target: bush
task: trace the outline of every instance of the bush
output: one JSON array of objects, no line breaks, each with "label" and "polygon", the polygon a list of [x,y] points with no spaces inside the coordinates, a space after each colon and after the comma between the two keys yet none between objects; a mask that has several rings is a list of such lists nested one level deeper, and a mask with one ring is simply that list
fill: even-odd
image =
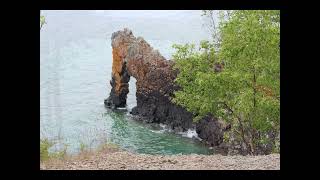
[{"label": "bush", "polygon": [[[211,113],[232,124],[231,133],[226,135],[225,141],[236,141],[251,154],[262,153],[270,153],[275,146],[279,147],[275,142],[280,130],[280,68],[280,12],[264,10],[262,11],[245,11],[241,10],[228,12],[228,18],[224,17],[224,13],[221,13],[220,22],[218,29],[220,38],[218,52],[213,48],[217,43],[210,43],[206,41],[201,42],[200,50],[195,50],[194,45],[174,45],[176,52],[172,58],[176,61],[175,66],[179,71],[176,81],[182,89],[176,92],[173,101],[174,102],[185,107],[196,115],[194,120],[197,121],[207,114]],[[230,139],[230,135],[235,136]]]}]

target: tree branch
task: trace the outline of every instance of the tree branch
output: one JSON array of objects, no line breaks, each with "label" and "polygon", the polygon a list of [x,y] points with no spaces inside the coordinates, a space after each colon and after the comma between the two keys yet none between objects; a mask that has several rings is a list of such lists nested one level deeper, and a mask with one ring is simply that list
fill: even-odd
[{"label": "tree branch", "polygon": [[[240,135],[242,139],[242,140],[246,145],[249,149],[252,156],[253,153],[253,146],[251,141],[251,144],[248,143],[245,137],[245,133],[244,128],[241,117],[240,117],[237,115],[235,115],[236,119],[237,119],[240,126],[241,135]],[[234,114],[234,111],[224,102],[217,102],[223,104],[227,110],[233,114]]]}]

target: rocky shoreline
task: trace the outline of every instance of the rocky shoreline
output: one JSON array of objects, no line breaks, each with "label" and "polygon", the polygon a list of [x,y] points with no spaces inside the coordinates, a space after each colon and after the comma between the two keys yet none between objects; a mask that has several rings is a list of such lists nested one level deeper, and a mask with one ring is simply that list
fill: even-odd
[{"label": "rocky shoreline", "polygon": [[131,114],[139,117],[137,119],[151,123],[160,123],[168,125],[171,130],[184,132],[195,128],[199,136],[209,146],[217,146],[222,143],[224,131],[228,129],[226,124],[216,118],[212,115],[208,115],[197,123],[193,122],[194,115],[181,106],[172,103],[172,99],[175,91],[180,89],[174,81],[177,76],[178,71],[173,68],[174,62],[166,59],[156,50],[141,37],[135,37],[130,29],[125,29],[122,31],[118,31],[113,33],[111,38],[112,42],[112,52],[113,56],[112,73],[112,78],[110,82],[112,88],[109,96],[104,102],[106,107],[114,109],[126,106],[126,100],[129,89],[129,81],[131,76],[136,79],[136,89],[137,106],[132,109]]},{"label": "rocky shoreline", "polygon": [[185,155],[159,155],[139,154],[118,150],[111,149],[97,152],[84,154],[60,160],[58,159],[48,161],[40,163],[40,169],[43,170],[280,170],[280,154],[275,154],[255,156],[243,156],[239,155],[235,156],[211,155],[199,155],[195,154]]},{"label": "rocky shoreline", "polygon": [[[244,155],[251,154],[256,155],[269,154],[276,151],[273,151],[271,142],[265,146],[260,146],[253,152],[248,148],[248,144],[236,140],[235,134],[230,131],[232,124],[226,122],[212,114],[208,114],[198,121],[194,123],[193,119],[196,115],[186,109],[172,102],[174,96],[174,92],[181,88],[174,82],[178,74],[178,70],[174,68],[174,61],[165,59],[159,52],[152,47],[141,37],[135,37],[130,29],[125,28],[112,34],[111,40],[113,60],[112,67],[112,78],[110,82],[112,88],[109,97],[104,102],[105,106],[114,110],[122,107],[126,107],[127,94],[129,93],[129,85],[130,77],[136,78],[136,96],[137,104],[130,113],[135,116],[137,120],[149,123],[161,123],[166,125],[175,132],[185,132],[191,129],[195,129],[198,135],[208,147],[216,149],[221,153],[230,155],[239,154]],[[219,72],[223,69],[223,64],[215,64],[216,71]],[[226,135],[232,140],[224,142],[224,135]],[[274,137],[271,131],[269,137]]]}]

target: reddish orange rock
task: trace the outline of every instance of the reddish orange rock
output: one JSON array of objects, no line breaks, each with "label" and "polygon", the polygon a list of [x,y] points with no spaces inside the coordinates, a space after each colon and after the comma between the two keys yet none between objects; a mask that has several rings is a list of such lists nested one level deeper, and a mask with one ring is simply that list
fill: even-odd
[{"label": "reddish orange rock", "polygon": [[109,97],[106,101],[106,106],[125,107],[126,103],[126,97],[128,92],[128,82],[131,76],[135,77],[137,81],[136,88],[137,86],[137,94],[141,93],[146,95],[154,91],[160,92],[163,95],[170,93],[172,93],[174,84],[173,82],[176,76],[176,72],[171,69],[173,64],[171,61],[167,60],[156,50],[154,50],[142,37],[135,38],[130,30],[126,29],[123,31],[119,31],[112,34],[112,52],[113,56],[112,75],[111,86],[112,84],[112,90]]}]

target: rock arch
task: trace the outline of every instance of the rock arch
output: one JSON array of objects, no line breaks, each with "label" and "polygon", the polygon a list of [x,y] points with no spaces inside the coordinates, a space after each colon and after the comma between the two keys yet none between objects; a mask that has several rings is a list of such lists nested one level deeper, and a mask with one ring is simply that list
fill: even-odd
[{"label": "rock arch", "polygon": [[121,107],[125,107],[126,103],[126,97],[128,93],[128,84],[131,75],[137,79],[137,94],[142,94],[146,95],[155,91],[160,92],[160,94],[165,95],[173,88],[173,81],[177,74],[172,69],[173,62],[167,60],[156,50],[154,50],[142,37],[135,38],[130,30],[124,28],[124,31],[119,31],[112,34],[112,49],[113,59],[111,84],[112,88],[109,98],[105,102],[106,106]]},{"label": "rock arch", "polygon": [[153,49],[142,37],[135,38],[130,29],[125,29],[122,31],[118,31],[112,34],[112,52],[113,56],[112,75],[112,79],[110,83],[112,87],[109,97],[105,101],[105,105],[112,108],[125,107],[127,98],[130,76],[136,77],[136,89],[137,106],[133,108],[131,113],[134,115],[138,115],[143,119],[149,122],[162,123],[169,125],[173,130],[180,131],[185,131],[191,128],[196,128],[199,137],[205,140],[209,145],[214,146],[218,145],[222,142],[224,127],[224,125],[212,116],[207,116],[197,123],[193,123],[193,114],[182,107],[172,103],[170,100],[174,92],[179,88],[174,82],[178,72],[172,68],[174,63],[173,61],[165,59],[158,51]]}]

